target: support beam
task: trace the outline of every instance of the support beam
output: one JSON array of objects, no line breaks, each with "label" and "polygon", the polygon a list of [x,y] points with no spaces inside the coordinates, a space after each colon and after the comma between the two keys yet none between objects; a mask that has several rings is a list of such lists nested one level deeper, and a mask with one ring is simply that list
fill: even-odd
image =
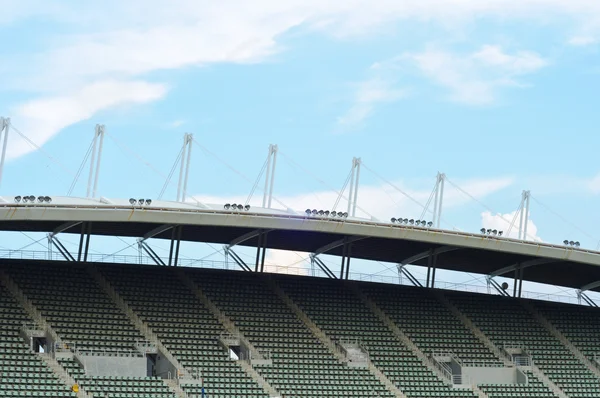
[{"label": "support beam", "polygon": [[314,254],[310,254],[311,265],[312,265],[316,264],[329,278],[333,279],[337,279],[337,276],[326,266],[324,262],[315,255]]},{"label": "support beam", "polygon": [[146,242],[141,239],[138,239],[138,244],[139,248],[145,252],[157,265],[166,266],[165,262],[160,258],[157,254]]},{"label": "support beam", "polygon": [[258,229],[249,232],[238,237],[232,240],[228,245],[229,247],[233,247],[249,240],[259,236],[263,233],[267,233],[272,231],[274,230],[268,230]]},{"label": "support beam", "polygon": [[405,264],[397,264],[398,274],[399,278],[402,278],[403,275],[407,277],[409,280],[414,286],[423,287],[423,286],[413,274],[407,269]]},{"label": "support beam", "polygon": [[83,224],[81,223],[83,222],[80,221],[76,222],[67,222],[62,224],[54,229],[50,234],[53,237],[57,235],[78,225]]},{"label": "support beam", "polygon": [[105,126],[103,125],[97,124],[95,128],[92,150],[92,154],[90,162],[90,169],[86,197],[91,198],[96,197],[98,185],[101,162],[103,147],[103,143],[105,131]]},{"label": "support beam", "polygon": [[50,242],[59,252],[67,261],[72,262],[70,261],[75,261],[75,259],[65,246],[60,241],[57,237],[53,236],[50,234],[48,234],[48,238]]},{"label": "support beam", "polygon": [[315,250],[312,254],[316,256],[320,254],[324,254],[338,247],[342,246],[346,243],[352,243],[361,240],[366,239],[366,237],[350,236],[349,237],[343,238],[330,243]]},{"label": "support beam", "polygon": [[432,249],[419,253],[407,258],[399,263],[403,265],[408,265],[412,264],[417,261],[424,259],[432,255],[437,255],[458,250],[460,250],[460,247],[447,246],[443,246],[430,250]]},{"label": "support beam", "polygon": [[187,194],[187,187],[189,175],[189,168],[191,160],[191,149],[193,142],[193,134],[184,133],[183,146],[181,151],[180,170],[178,186],[176,202],[184,202]]},{"label": "support beam", "polygon": [[577,294],[580,304],[582,300],[587,304],[590,306],[594,307],[598,307],[598,304],[595,302],[587,295],[582,291],[578,289]]},{"label": "support beam", "polygon": [[494,277],[486,276],[488,287],[492,287],[501,295],[506,297],[510,297],[510,294],[503,289],[502,288],[493,278]]},{"label": "support beam", "polygon": [[88,228],[85,228],[85,245],[83,249],[83,262],[87,262],[88,255],[89,251],[89,247],[91,236],[92,227],[92,223],[88,222],[83,224]]},{"label": "support beam", "polygon": [[534,259],[518,263],[516,263],[506,267],[497,270],[489,274],[490,278],[491,277],[501,276],[513,271],[520,267],[522,269],[528,268],[534,266],[552,263],[557,262],[563,260],[549,259]]},{"label": "support beam", "polygon": [[347,211],[349,216],[355,217],[356,213],[357,203],[358,190],[359,186],[360,178],[361,158],[354,157],[352,161],[352,168],[351,173],[350,188],[348,198],[348,206]]},{"label": "support beam", "polygon": [[171,224],[166,224],[157,227],[146,233],[141,239],[142,242],[154,237],[175,227],[175,225]]},{"label": "support beam", "polygon": [[179,258],[179,254],[181,241],[183,226],[182,227],[181,225],[176,227],[175,240],[176,238],[175,247],[175,252],[174,256],[172,260],[173,266],[177,266]]},{"label": "support beam", "polygon": [[522,199],[520,209],[520,215],[519,232],[518,236],[520,240],[527,240],[527,229],[529,217],[530,197],[530,191],[525,191],[525,189],[522,193]]},{"label": "support beam", "polygon": [[276,167],[277,160],[278,146],[271,144],[269,148],[265,178],[265,187],[264,189],[262,207],[265,208],[271,208],[273,195],[274,183]]},{"label": "support beam", "polygon": [[4,118],[0,117],[0,187],[2,182],[3,172],[6,155],[8,144],[8,138],[10,127],[10,118]]},{"label": "support beam", "polygon": [[596,288],[600,287],[600,281],[594,281],[596,282],[592,282],[583,286],[579,289],[580,292],[584,292],[590,290],[596,289]]},{"label": "support beam", "polygon": [[441,224],[441,218],[443,206],[443,200],[445,183],[446,175],[438,172],[436,179],[434,202],[433,218],[432,222],[434,227],[439,229]]},{"label": "support beam", "polygon": [[229,257],[230,256],[242,270],[250,272],[253,271],[230,246],[226,245],[225,247],[224,245],[224,250],[225,256]]}]

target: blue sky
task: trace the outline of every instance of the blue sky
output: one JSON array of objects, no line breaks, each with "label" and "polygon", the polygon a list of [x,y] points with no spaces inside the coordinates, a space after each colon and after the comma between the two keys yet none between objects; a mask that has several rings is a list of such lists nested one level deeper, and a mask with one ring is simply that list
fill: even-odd
[{"label": "blue sky", "polygon": [[[107,197],[157,196],[179,150],[184,132],[193,133],[197,141],[254,182],[271,142],[281,149],[274,195],[296,209],[330,207],[337,197],[327,187],[340,189],[349,171],[352,157],[360,155],[367,166],[425,204],[438,170],[485,204],[486,208],[449,187],[444,227],[476,231],[482,226],[506,229],[498,213],[512,217],[524,188],[532,191],[531,238],[557,244],[567,237],[595,250],[599,240],[600,167],[597,162],[600,78],[600,3],[592,0],[388,1],[228,1],[218,2],[137,0],[93,2],[0,0],[0,116],[11,117],[16,128],[44,149],[38,152],[12,131],[0,194],[42,193],[65,195],[90,143],[95,123],[105,123],[108,132],[100,181],[100,194]],[[253,185],[195,146],[189,191],[200,199],[223,202],[246,197]],[[358,205],[383,221],[395,216],[420,217],[420,209],[368,171],[363,171]],[[118,250],[124,242],[96,243],[98,251]],[[73,194],[85,195],[86,168]],[[29,240],[21,235],[2,238],[16,246]],[[290,159],[318,177],[325,185],[293,165]],[[161,173],[156,173],[131,153],[137,153]],[[175,187],[171,184],[165,198],[175,198]]]}]

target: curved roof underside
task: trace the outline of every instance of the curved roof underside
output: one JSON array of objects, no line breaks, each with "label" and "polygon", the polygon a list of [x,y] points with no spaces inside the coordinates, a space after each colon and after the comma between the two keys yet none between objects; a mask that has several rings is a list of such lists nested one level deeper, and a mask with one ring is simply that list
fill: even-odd
[{"label": "curved roof underside", "polygon": [[[51,204],[11,203],[5,198],[0,198],[0,231],[46,232],[81,233],[81,222],[92,222],[91,234],[127,237],[142,237],[167,225],[183,225],[181,240],[188,241],[228,244],[245,235],[258,230],[269,231],[267,242],[269,248],[317,253],[321,248],[334,246],[326,254],[342,256],[343,245],[332,244],[347,238],[353,239],[351,254],[353,258],[401,263],[412,257],[410,264],[427,266],[427,260],[427,251],[438,249],[437,268],[480,274],[492,274],[506,267],[521,263],[524,268],[524,280],[574,288],[578,288],[600,280],[600,253],[595,251],[452,231],[418,228],[355,218],[339,219],[308,217],[290,210],[254,209],[242,212],[224,211],[222,205],[212,205],[169,202],[153,202],[151,206],[133,207],[126,200],[101,200],[66,198],[54,198]],[[239,244],[254,247],[258,246],[258,237],[254,236]],[[172,230],[165,230],[152,238],[171,239]],[[499,274],[512,278],[513,270]]]}]

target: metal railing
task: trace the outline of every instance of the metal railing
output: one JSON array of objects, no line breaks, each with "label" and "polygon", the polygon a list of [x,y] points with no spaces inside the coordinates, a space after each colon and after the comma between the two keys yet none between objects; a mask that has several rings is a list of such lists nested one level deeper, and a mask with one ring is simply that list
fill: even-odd
[{"label": "metal railing", "polygon": [[[157,265],[151,258],[145,255],[130,255],[89,253],[87,262],[96,263],[106,263],[148,265]],[[31,260],[66,261],[60,253],[47,251],[17,250],[10,250],[2,249],[0,253],[0,259]],[[349,272],[349,279],[359,281],[373,282],[412,286],[409,280],[398,275],[372,274]],[[281,273],[326,278],[330,277],[318,267],[313,268],[276,265],[267,264],[264,272],[273,273]],[[183,267],[193,267],[215,269],[226,269],[242,272],[234,263],[230,262],[198,259],[180,258],[178,264]],[[576,296],[570,296],[539,292],[522,291],[522,298],[582,305]],[[436,281],[434,288],[438,289],[469,292],[474,293],[492,294],[486,286],[442,281]],[[160,257],[163,261],[168,262],[168,258]],[[417,279],[425,285],[425,280]]]}]

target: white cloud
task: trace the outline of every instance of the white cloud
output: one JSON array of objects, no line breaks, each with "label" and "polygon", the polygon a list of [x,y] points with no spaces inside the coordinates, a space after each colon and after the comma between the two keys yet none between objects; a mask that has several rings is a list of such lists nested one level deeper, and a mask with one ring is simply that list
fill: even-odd
[{"label": "white cloud", "polygon": [[388,102],[392,102],[406,95],[406,91],[395,88],[393,82],[380,77],[374,77],[358,84],[354,96],[354,103],[350,109],[342,116],[338,118],[338,124],[346,126],[355,125],[362,122],[371,115],[376,105]]},{"label": "white cloud", "polygon": [[[519,216],[516,211],[511,213],[505,214],[498,213],[493,214],[487,211],[481,214],[481,224],[482,228],[491,229],[495,229],[504,232],[503,236],[518,239]],[[527,235],[526,240],[538,242],[544,242],[538,235],[538,229],[530,217],[527,224]],[[511,229],[510,226],[513,221],[516,213],[517,216]]]},{"label": "white cloud", "polygon": [[588,189],[593,193],[595,194],[599,194],[600,192],[600,173],[597,174],[597,175],[589,180],[588,180],[586,184]]},{"label": "white cloud", "polygon": [[265,272],[296,275],[308,275],[309,271],[307,263],[309,257],[308,253],[292,251],[269,249],[265,260]]},{"label": "white cloud", "polygon": [[[292,28],[299,27],[342,38],[372,34],[388,24],[403,20],[413,20],[438,23],[446,27],[453,27],[481,18],[508,18],[549,23],[569,18],[581,25],[588,21],[597,21],[600,15],[600,3],[596,0],[491,0],[483,2],[478,0],[445,1],[441,0],[404,1],[392,0],[349,0],[345,1],[295,0],[284,1],[262,0],[251,2],[232,0],[216,2],[184,0],[108,0],[98,3],[62,1],[20,0],[0,0],[0,24],[19,24],[34,16],[49,22],[43,26],[28,26],[28,30],[40,29],[38,35],[44,38],[45,51],[30,55],[20,47],[19,54],[4,54],[0,87],[17,91],[27,91],[61,98],[84,87],[108,80],[128,81],[134,79],[141,82],[150,72],[225,63],[243,63],[260,62],[279,51],[278,38]],[[513,79],[514,75],[528,73],[541,66],[541,59],[532,53],[509,55],[493,48],[485,48],[478,54],[465,57],[441,52],[430,51],[412,56],[422,70],[438,83],[451,89],[453,100],[469,103],[488,103],[494,100],[497,88],[518,84]],[[376,104],[396,99],[401,94],[386,82],[372,80],[358,88],[354,105],[339,121],[343,124],[357,123],[369,116]],[[484,67],[501,71],[490,77],[480,75]],[[93,108],[92,98],[80,98],[82,106]],[[65,127],[78,118],[66,118],[55,124]],[[377,93],[376,97],[369,97],[369,93]],[[47,25],[54,31],[45,31]]]},{"label": "white cloud", "polygon": [[[19,130],[40,147],[62,129],[73,124],[90,118],[97,112],[122,106],[146,103],[163,97],[167,91],[167,87],[161,84],[153,84],[141,81],[103,81],[85,86],[78,90],[65,95],[55,96],[29,101],[16,107],[13,122]],[[15,134],[11,134],[7,154],[7,159],[13,159],[35,150],[31,146]]]},{"label": "white cloud", "polygon": [[582,47],[592,45],[598,43],[599,40],[598,37],[592,36],[575,36],[570,39],[569,39],[568,43],[573,46]]},{"label": "white cloud", "polygon": [[401,59],[408,60],[416,65],[419,71],[436,84],[446,88],[450,91],[450,97],[452,101],[474,105],[483,105],[493,103],[500,89],[508,87],[519,87],[523,85],[516,80],[517,77],[535,72],[547,65],[547,61],[534,52],[520,51],[513,54],[506,53],[499,46],[485,45],[479,50],[470,54],[459,54],[441,50],[430,49],[420,53],[405,54]]}]

